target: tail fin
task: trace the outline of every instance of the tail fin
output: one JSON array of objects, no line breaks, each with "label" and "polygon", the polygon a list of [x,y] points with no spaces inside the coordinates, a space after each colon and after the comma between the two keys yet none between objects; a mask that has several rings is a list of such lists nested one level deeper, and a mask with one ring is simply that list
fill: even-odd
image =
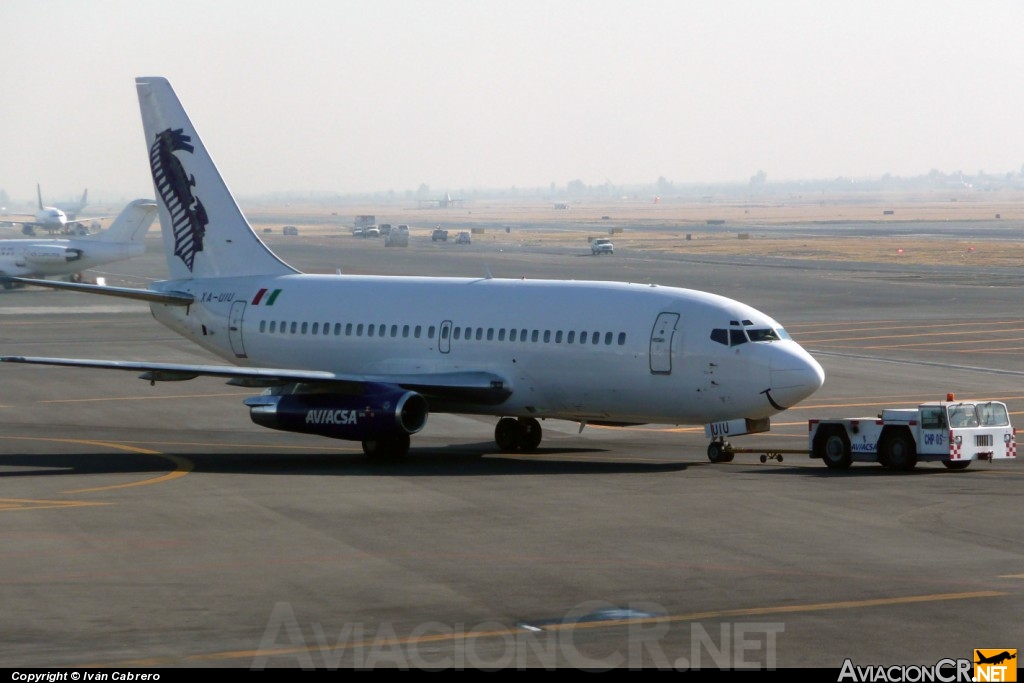
[{"label": "tail fin", "polygon": [[261,242],[244,217],[168,81],[160,77],[136,78],[136,84],[154,184],[156,190],[162,232],[171,279],[257,275],[289,274],[297,272],[282,261]]},{"label": "tail fin", "polygon": [[38,208],[41,212],[44,208],[43,203],[41,195],[41,189],[40,184],[37,183]]},{"label": "tail fin", "polygon": [[142,242],[146,233],[152,224],[157,214],[157,204],[151,199],[137,199],[127,205],[114,221],[108,229],[98,234],[95,239],[99,241],[112,242]]}]

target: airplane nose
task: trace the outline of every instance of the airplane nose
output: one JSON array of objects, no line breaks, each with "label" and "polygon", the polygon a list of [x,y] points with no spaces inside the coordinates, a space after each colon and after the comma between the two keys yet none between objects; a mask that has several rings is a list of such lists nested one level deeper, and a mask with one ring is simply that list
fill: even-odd
[{"label": "airplane nose", "polygon": [[816,360],[800,346],[793,343],[791,347],[785,348],[780,347],[771,364],[771,394],[774,401],[784,407],[791,407],[810,396],[824,385],[824,370]]}]

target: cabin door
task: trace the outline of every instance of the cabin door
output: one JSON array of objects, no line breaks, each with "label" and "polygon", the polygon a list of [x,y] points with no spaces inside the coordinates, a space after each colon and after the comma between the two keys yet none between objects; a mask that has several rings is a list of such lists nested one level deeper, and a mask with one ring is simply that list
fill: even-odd
[{"label": "cabin door", "polygon": [[247,303],[243,300],[233,302],[229,315],[228,332],[229,342],[232,350],[237,358],[247,358],[243,342],[242,330],[243,320],[246,304]]},{"label": "cabin door", "polygon": [[440,352],[446,354],[450,352],[450,347],[452,328],[452,323],[449,319],[441,323],[438,344],[438,348]]}]

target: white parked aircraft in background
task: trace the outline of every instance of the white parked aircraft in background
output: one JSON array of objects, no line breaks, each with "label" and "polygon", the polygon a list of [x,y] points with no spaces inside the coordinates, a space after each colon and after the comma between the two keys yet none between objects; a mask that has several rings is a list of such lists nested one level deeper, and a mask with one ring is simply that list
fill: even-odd
[{"label": "white parked aircraft in background", "polygon": [[823,384],[823,368],[775,320],[743,303],[705,292],[650,285],[598,282],[299,274],[266,248],[244,218],[167,80],[141,77],[136,82],[171,278],[141,290],[52,282],[47,285],[147,300],[158,321],[236,366],[5,356],[2,361],[140,371],[150,381],[186,380],[202,375],[228,378],[230,384],[266,389],[246,401],[253,421],[266,427],[359,441],[368,455],[402,455],[408,451],[411,435],[423,428],[430,411],[499,416],[494,436],[501,451],[534,450],[541,442],[540,418],[555,418],[600,424],[740,422],[753,431],[768,429],[768,417],[810,396]]},{"label": "white parked aircraft in background", "polygon": [[9,276],[36,277],[75,275],[86,269],[140,255],[145,251],[144,236],[156,217],[156,202],[148,199],[139,199],[129,204],[107,230],[90,237],[74,238],[33,238],[0,240],[0,274],[4,288],[11,289],[15,283]]},{"label": "white parked aircraft in background", "polygon": [[[73,210],[66,211],[58,206],[44,206],[39,185],[37,185],[38,211],[34,214],[8,214],[3,216],[4,221],[16,225],[21,225],[24,233],[28,235],[34,235],[36,229],[46,230],[48,234],[67,234],[73,231],[81,235],[88,234],[81,222],[76,220],[77,212],[85,207],[86,194],[83,194],[82,202],[69,205]],[[11,215],[31,216],[33,220],[10,220]],[[100,216],[86,219],[90,221],[102,220],[110,216]]]}]

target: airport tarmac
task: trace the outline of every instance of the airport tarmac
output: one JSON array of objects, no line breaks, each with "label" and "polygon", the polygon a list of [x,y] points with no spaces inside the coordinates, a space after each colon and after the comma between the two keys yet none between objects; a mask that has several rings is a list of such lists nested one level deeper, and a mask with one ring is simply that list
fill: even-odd
[{"label": "airport tarmac", "polygon": [[[797,453],[762,464],[754,454],[712,466],[700,427],[601,428],[547,420],[541,449],[528,457],[496,454],[492,418],[432,414],[404,463],[374,464],[363,458],[358,444],[261,429],[251,423],[241,400],[253,392],[208,379],[151,386],[128,373],[0,365],[0,528],[4,617],[0,627],[0,657],[7,667],[400,667],[435,668],[562,667],[765,668],[932,664],[943,658],[970,658],[975,648],[1014,648],[1024,641],[1020,462],[976,463],[961,473],[928,463],[905,475],[862,463],[840,473]],[[864,415],[946,396],[1006,400],[1016,421],[1024,421],[1024,314],[1019,273],[974,266],[831,263],[657,254],[618,248],[614,257],[591,257],[583,247],[513,247],[484,239],[469,245],[412,244],[406,251],[344,237],[324,243],[274,236],[270,246],[301,270],[511,277],[631,280],[708,290],[744,301],[778,319],[826,368],[826,384],[809,401],[774,418],[771,433],[734,439],[736,447],[806,449],[808,418]],[[142,303],[27,289],[0,293],[0,353],[210,363],[211,357],[157,324]],[[108,282],[138,286],[166,271],[158,240],[151,239],[148,255],[109,267]]]}]

